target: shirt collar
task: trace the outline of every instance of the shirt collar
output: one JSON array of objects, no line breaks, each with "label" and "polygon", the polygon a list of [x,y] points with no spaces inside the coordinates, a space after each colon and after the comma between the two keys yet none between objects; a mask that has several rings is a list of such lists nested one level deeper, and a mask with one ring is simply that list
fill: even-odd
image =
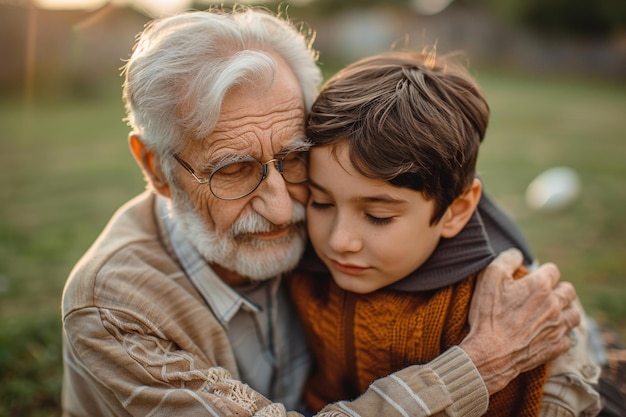
[{"label": "shirt collar", "polygon": [[184,271],[197,290],[223,325],[227,327],[229,322],[240,309],[255,312],[259,311],[260,307],[240,294],[223,281],[219,277],[211,268],[195,247],[187,238],[179,223],[171,216],[167,199],[159,195],[157,201],[159,213],[164,223],[174,251],[180,261]]}]

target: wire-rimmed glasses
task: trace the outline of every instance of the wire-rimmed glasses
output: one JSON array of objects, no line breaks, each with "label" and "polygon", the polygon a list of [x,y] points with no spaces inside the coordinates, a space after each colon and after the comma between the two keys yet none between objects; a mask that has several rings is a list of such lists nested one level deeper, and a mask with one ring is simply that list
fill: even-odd
[{"label": "wire-rimmed glasses", "polygon": [[185,161],[176,154],[171,154],[194,178],[200,184],[208,184],[213,196],[223,200],[234,200],[242,198],[254,192],[261,183],[268,175],[268,166],[272,162],[287,183],[294,184],[299,184],[307,181],[308,159],[308,151],[292,151],[280,157],[263,162],[255,158],[249,157],[245,159],[223,165],[214,170],[208,178],[204,178],[197,176],[194,169]]}]

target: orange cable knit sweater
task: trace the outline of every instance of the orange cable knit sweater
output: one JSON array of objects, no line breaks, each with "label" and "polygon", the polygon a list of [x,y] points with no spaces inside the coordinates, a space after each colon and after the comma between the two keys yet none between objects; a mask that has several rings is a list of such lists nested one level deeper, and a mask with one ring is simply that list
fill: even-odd
[{"label": "orange cable knit sweater", "polygon": [[[338,400],[357,398],[375,379],[410,365],[428,362],[453,345],[458,345],[468,332],[467,317],[475,281],[476,274],[456,284],[428,292],[408,293],[384,289],[370,294],[360,295],[341,290],[327,275],[313,277],[297,273],[291,281],[291,290],[305,325],[308,341],[317,363],[305,391],[306,402],[316,411],[324,405]],[[491,396],[487,416],[538,416],[542,393],[547,374],[547,364],[517,377],[503,390]]]}]

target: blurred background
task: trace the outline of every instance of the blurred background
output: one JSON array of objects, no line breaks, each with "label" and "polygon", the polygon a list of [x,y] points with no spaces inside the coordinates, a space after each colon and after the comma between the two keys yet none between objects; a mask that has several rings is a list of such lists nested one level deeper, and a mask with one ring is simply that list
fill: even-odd
[{"label": "blurred background", "polygon": [[[626,162],[626,1],[620,0],[294,0],[290,2],[254,3],[285,14],[315,32],[320,65],[326,77],[357,58],[396,47],[436,47],[438,53],[463,52],[475,77],[483,87],[492,109],[492,119],[479,161],[479,171],[487,189],[522,226],[541,261],[555,261],[561,268],[563,279],[573,282],[587,311],[596,321],[626,334]],[[144,181],[127,148],[128,128],[123,120],[120,69],[131,50],[136,35],[149,20],[185,9],[206,9],[214,4],[205,1],[95,0],[0,0],[0,416],[52,416],[60,414],[61,360],[60,298],[65,278],[119,205],[144,189]],[[539,175],[554,167],[564,167],[555,174]]]}]

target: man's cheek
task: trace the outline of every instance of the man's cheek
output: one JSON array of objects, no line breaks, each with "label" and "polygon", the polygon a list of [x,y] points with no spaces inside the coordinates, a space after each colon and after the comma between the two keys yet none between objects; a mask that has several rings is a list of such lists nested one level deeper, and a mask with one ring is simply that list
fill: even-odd
[{"label": "man's cheek", "polygon": [[305,184],[288,184],[288,190],[291,197],[296,201],[305,206],[307,205],[308,200],[310,192],[308,186]]}]

